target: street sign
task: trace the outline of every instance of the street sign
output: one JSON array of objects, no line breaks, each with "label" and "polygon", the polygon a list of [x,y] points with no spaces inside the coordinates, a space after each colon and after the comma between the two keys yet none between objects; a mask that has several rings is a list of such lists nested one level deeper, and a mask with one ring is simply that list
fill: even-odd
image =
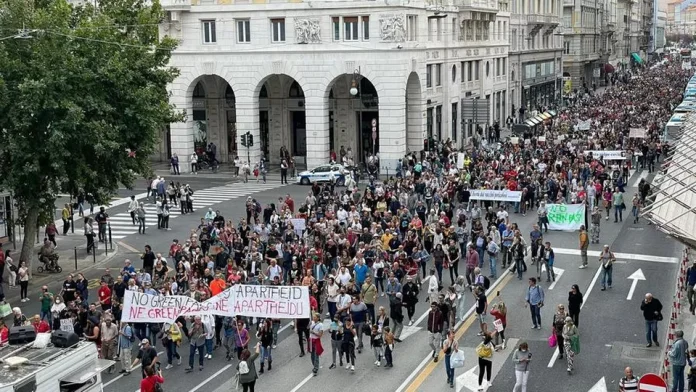
[{"label": "street sign", "polygon": [[377,125],[377,120],[373,118],[371,121],[371,125],[373,128],[374,129]]},{"label": "street sign", "polygon": [[648,373],[640,377],[638,384],[638,392],[667,392],[667,385],[665,381],[661,377],[657,375],[652,373]]}]

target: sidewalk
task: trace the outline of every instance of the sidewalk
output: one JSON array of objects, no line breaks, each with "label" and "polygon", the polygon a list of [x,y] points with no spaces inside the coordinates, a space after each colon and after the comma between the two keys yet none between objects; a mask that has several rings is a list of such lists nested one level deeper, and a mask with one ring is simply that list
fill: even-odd
[{"label": "sidewalk", "polygon": [[[197,175],[190,172],[190,167],[185,167],[189,165],[180,165],[180,175],[172,175],[170,165],[168,162],[152,162],[151,166],[155,175],[162,176],[167,176],[177,178],[203,177],[208,178],[223,178],[236,179],[235,175],[237,172],[237,167],[230,162],[220,163],[216,172],[214,172],[210,169],[203,170],[199,170]],[[280,166],[276,164],[268,164],[268,177],[280,176]],[[296,171],[298,172],[306,170],[306,165],[298,165]]]},{"label": "sidewalk", "polygon": [[[38,252],[43,244],[43,240],[33,248],[30,265],[31,269],[28,291],[30,293],[38,292],[38,287],[54,281],[63,281],[68,273],[82,272],[105,263],[111,259],[119,253],[119,246],[115,240],[112,248],[105,249],[105,244],[95,241],[97,248],[92,254],[87,254],[86,247],[86,239],[82,234],[82,230],[76,230],[74,234],[69,233],[65,236],[60,235],[55,239],[58,245],[56,252],[59,256],[59,264],[62,269],[61,273],[47,272],[38,273],[37,268],[40,264],[38,260]],[[5,272],[2,283],[6,297],[5,301],[12,304],[19,303],[20,297],[18,290],[8,290],[7,281],[9,274]],[[12,251],[14,262],[18,263],[21,248]]]}]

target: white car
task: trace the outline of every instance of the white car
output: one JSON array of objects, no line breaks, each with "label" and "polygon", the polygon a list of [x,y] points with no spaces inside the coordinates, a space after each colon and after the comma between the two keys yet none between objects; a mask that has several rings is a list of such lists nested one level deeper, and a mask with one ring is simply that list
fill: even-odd
[{"label": "white car", "polygon": [[303,185],[308,185],[315,182],[329,182],[333,178],[336,180],[336,185],[341,186],[345,184],[345,170],[343,166],[339,164],[325,164],[317,167],[311,170],[300,172],[297,177],[297,183]]}]

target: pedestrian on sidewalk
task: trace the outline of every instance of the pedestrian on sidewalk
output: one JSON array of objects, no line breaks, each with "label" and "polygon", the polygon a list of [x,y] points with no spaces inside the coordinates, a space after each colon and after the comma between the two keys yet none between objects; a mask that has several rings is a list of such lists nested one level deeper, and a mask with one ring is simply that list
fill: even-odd
[{"label": "pedestrian on sidewalk", "polygon": [[52,326],[52,317],[51,308],[53,304],[54,296],[51,292],[48,291],[48,288],[45,284],[42,288],[41,294],[39,300],[41,304],[40,315],[40,319],[45,320]]},{"label": "pedestrian on sidewalk", "polygon": [[287,178],[288,172],[288,164],[285,159],[282,159],[280,166],[281,178],[281,184],[288,184]]},{"label": "pedestrian on sidewalk", "polygon": [[61,212],[61,215],[63,223],[63,235],[66,236],[70,228],[70,221],[72,216],[72,212],[69,204],[66,203],[63,208]]},{"label": "pedestrian on sidewalk", "polygon": [[671,392],[684,392],[684,371],[687,363],[688,353],[688,342],[683,338],[684,334],[682,330],[677,330],[675,333],[676,339],[668,353],[669,358],[672,365],[672,374],[673,382]]},{"label": "pedestrian on sidewalk", "polygon": [[20,261],[19,265],[18,274],[20,285],[20,292],[21,302],[26,302],[30,300],[28,296],[28,291],[29,277],[28,268],[24,261]]},{"label": "pedestrian on sidewalk", "polygon": [[196,152],[195,151],[191,154],[190,158],[191,174],[197,174],[198,164],[198,156]]},{"label": "pedestrian on sidewalk", "polygon": [[144,208],[144,203],[140,201],[138,209],[136,211],[137,218],[138,224],[138,233],[141,234],[145,234],[146,222],[146,212]]},{"label": "pedestrian on sidewalk", "polygon": [[179,164],[179,158],[178,156],[175,152],[170,159],[171,167],[172,174],[179,175],[180,175]]},{"label": "pedestrian on sidewalk", "polygon": [[[100,327],[101,345],[101,359],[110,360],[115,360],[117,355],[117,346],[119,335],[119,330],[117,326],[113,321],[111,315],[105,315]],[[108,369],[109,374],[113,373],[114,367],[112,364]]]},{"label": "pedestrian on sidewalk", "polygon": [[45,229],[45,234],[49,241],[53,243],[55,249],[56,247],[57,249],[56,236],[58,233],[57,226],[56,228],[55,222],[52,222],[48,223]]},{"label": "pedestrian on sidewalk", "polygon": [[[9,273],[8,284],[10,288],[15,288],[17,284],[17,275],[18,267],[14,262],[11,256],[11,250],[8,249],[5,253],[5,265]],[[0,250],[2,249],[0,245]],[[0,280],[1,283],[1,277]]]}]

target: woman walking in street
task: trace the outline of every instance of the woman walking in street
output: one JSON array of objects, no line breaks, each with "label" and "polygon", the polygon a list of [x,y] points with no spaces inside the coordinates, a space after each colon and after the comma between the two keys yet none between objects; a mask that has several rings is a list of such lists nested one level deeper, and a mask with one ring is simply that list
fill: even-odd
[{"label": "woman walking in street", "polygon": [[563,359],[564,349],[564,342],[563,331],[565,324],[566,317],[568,317],[564,305],[560,304],[557,307],[556,313],[554,314],[552,322],[552,333],[555,335],[556,343],[558,347],[559,359]]},{"label": "woman walking in street", "polygon": [[515,370],[516,382],[513,389],[513,392],[527,392],[527,384],[529,372],[529,363],[531,360],[532,355],[529,351],[528,344],[525,342],[521,342],[518,347],[518,348],[513,354],[513,362],[515,365]]},{"label": "woman walking in street", "polygon": [[639,215],[642,208],[642,205],[641,200],[638,193],[637,193],[633,196],[632,203],[632,215],[634,219],[632,223],[637,224],[639,220]]},{"label": "woman walking in street", "polygon": [[566,317],[565,322],[562,334],[564,342],[564,350],[566,354],[567,366],[567,371],[569,375],[571,374],[574,369],[574,358],[577,351],[579,351],[579,334],[576,326],[574,325],[571,317]]},{"label": "woman walking in street", "polygon": [[29,301],[28,292],[28,287],[29,279],[28,268],[24,261],[20,261],[19,265],[18,274],[20,285],[20,290],[21,302],[25,302]]},{"label": "woman walking in street", "polygon": [[242,386],[243,392],[254,392],[255,383],[258,378],[255,365],[255,361],[259,356],[261,343],[260,342],[256,344],[254,355],[247,349],[242,350],[240,354],[240,361],[237,365],[238,377],[238,381]]},{"label": "woman walking in street", "polygon": [[573,284],[569,293],[568,300],[568,309],[569,315],[573,320],[576,327],[579,326],[579,315],[583,301],[583,295],[580,291],[578,284]]},{"label": "woman walking in street", "polygon": [[444,341],[442,346],[445,357],[445,367],[447,378],[447,382],[451,388],[455,387],[454,386],[454,380],[455,370],[451,366],[451,355],[458,350],[458,343],[455,338],[455,334],[454,329],[450,328],[448,332],[447,337]]},{"label": "woman walking in street", "polygon": [[478,345],[476,351],[478,358],[479,371],[478,372],[478,391],[480,392],[484,390],[483,381],[484,374],[486,374],[487,388],[491,388],[492,357],[494,348],[490,334],[485,334],[483,342]]},{"label": "woman walking in street", "polygon": [[[499,320],[502,325],[502,330],[501,330],[495,334],[495,350],[505,349],[506,345],[505,330],[507,325],[506,321],[507,309],[505,303],[500,299],[493,307],[490,313],[494,318],[495,321]],[[499,336],[502,340],[502,345],[498,346]]]}]

